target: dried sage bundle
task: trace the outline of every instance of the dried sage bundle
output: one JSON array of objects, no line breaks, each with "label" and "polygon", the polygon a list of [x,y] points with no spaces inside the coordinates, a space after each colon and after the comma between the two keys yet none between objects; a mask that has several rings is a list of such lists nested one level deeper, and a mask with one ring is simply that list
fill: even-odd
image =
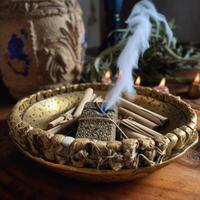
[{"label": "dried sage bundle", "polygon": [[117,108],[115,107],[109,110],[105,113],[101,111],[100,106],[102,105],[97,106],[97,104],[93,102],[88,102],[85,106],[81,116],[79,120],[79,124],[76,136],[76,138],[83,138],[94,139],[102,141],[114,141],[116,138],[116,126],[114,122],[118,121],[117,120]]}]

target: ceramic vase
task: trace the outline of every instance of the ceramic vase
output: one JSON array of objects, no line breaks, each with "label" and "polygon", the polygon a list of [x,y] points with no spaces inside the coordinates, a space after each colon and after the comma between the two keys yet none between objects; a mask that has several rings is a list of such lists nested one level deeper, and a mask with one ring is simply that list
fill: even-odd
[{"label": "ceramic vase", "polygon": [[43,86],[56,83],[66,82],[70,83],[78,81],[79,79],[83,64],[85,40],[85,34],[81,10],[77,1],[73,0],[4,0],[0,2],[0,72],[5,84],[9,89],[11,94],[16,98],[20,98],[37,90]]}]

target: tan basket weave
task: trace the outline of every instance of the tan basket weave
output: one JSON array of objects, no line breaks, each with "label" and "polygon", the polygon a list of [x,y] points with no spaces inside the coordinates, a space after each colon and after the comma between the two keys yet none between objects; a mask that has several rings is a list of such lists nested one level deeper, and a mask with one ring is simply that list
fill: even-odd
[{"label": "tan basket weave", "polygon": [[[79,102],[83,94],[82,91],[91,86],[97,93],[103,94],[108,90],[110,86],[101,84],[79,84],[77,85],[64,85],[60,87],[39,92],[21,100],[14,108],[9,120],[10,134],[13,140],[17,145],[27,156],[45,166],[61,173],[80,179],[95,181],[124,181],[133,179],[156,170],[168,164],[182,155],[198,141],[198,135],[196,130],[197,120],[197,116],[190,106],[184,102],[179,98],[169,94],[157,92],[149,88],[140,87],[136,88],[138,96],[136,99],[136,103],[166,116],[170,119],[169,125],[163,130],[163,134],[178,132],[186,132],[190,131],[190,136],[181,148],[173,150],[172,154],[164,159],[162,163],[157,163],[153,166],[134,169],[122,169],[118,171],[111,170],[102,170],[90,168],[77,168],[71,165],[69,158],[72,153],[69,148],[63,147],[62,142],[64,140],[65,136],[61,134],[53,135],[48,135],[46,131],[44,130],[49,121],[58,116],[70,106]],[[54,106],[48,109],[49,105]],[[64,152],[61,156],[60,152]]]}]

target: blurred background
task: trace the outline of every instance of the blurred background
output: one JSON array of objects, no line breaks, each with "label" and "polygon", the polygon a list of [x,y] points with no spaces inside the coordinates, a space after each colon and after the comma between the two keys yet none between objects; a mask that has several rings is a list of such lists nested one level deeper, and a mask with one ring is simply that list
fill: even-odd
[{"label": "blurred background", "polygon": [[[156,6],[160,13],[164,14],[168,20],[175,20],[176,27],[174,31],[175,35],[180,42],[187,43],[200,44],[200,28],[199,24],[200,14],[199,10],[200,8],[200,0],[194,0],[190,1],[186,0],[153,0]],[[91,47],[99,47],[107,35],[108,31],[108,27],[106,26],[106,22],[105,1],[109,2],[113,0],[79,0],[81,6],[83,10],[83,14],[85,26],[86,25],[88,46]],[[122,25],[129,14],[134,4],[138,2],[137,0],[124,0],[121,13]]]},{"label": "blurred background", "polygon": [[[4,63],[1,63],[0,76],[0,89],[2,96],[9,96],[8,87],[12,96],[18,99],[28,94],[47,86],[65,82],[73,83],[80,82],[102,82],[107,74],[111,76],[109,81],[116,81],[115,76],[117,72],[116,61],[128,38],[123,41],[123,45],[115,52],[115,45],[120,43],[123,34],[107,36],[112,32],[118,30],[123,30],[127,31],[125,22],[129,15],[134,5],[140,1],[136,0],[77,0],[82,8],[83,20],[79,23],[71,21],[69,27],[74,26],[78,32],[74,34],[70,31],[62,30],[68,44],[64,52],[58,40],[57,46],[61,47],[60,49],[50,45],[49,50],[56,52],[53,59],[46,55],[46,57],[42,54],[38,61],[36,60],[33,52],[28,52],[27,55],[20,55],[23,48],[27,51],[32,47],[28,47],[31,43],[26,42],[26,44],[20,43],[12,44],[17,56],[14,60],[10,57],[7,47],[10,35],[7,41],[3,39],[5,46],[0,49],[5,50],[3,58]],[[158,84],[163,77],[167,78],[167,83],[182,83],[181,87],[185,84],[191,84],[200,70],[200,28],[199,24],[200,14],[200,0],[152,0],[159,12],[165,15],[173,30],[176,42],[175,46],[171,47],[166,51],[166,35],[163,34],[163,30],[160,30],[159,38],[152,37],[150,43],[151,47],[140,60],[139,69],[133,72],[134,79],[141,75],[143,86],[153,86]],[[27,66],[27,69],[35,69],[39,68],[40,70],[26,76],[17,72],[22,69],[23,73],[24,65],[21,56],[30,56],[32,66]],[[54,34],[59,36],[59,30],[56,30],[58,22],[52,18],[52,23],[56,28],[46,32],[38,33],[37,37],[46,38],[54,37]],[[79,19],[80,15],[79,8],[74,6],[70,14],[75,16],[68,19]],[[14,28],[17,30],[9,30],[11,35],[12,33],[20,30],[24,25],[29,31],[29,27],[20,22]],[[53,60],[52,67],[52,71],[45,69],[48,59]],[[37,53],[41,53],[47,47],[41,42],[41,48],[37,49]],[[10,58],[13,63],[14,70],[7,65]],[[17,92],[23,92],[17,96],[12,94],[12,89]],[[39,26],[44,27],[50,22],[44,22]],[[10,22],[5,20],[4,22],[9,28]],[[87,42],[86,57],[85,56],[85,41]],[[73,41],[77,40],[77,46],[72,45]],[[68,9],[71,6],[65,0]],[[74,55],[78,60],[73,60]],[[85,30],[82,26],[84,22]],[[38,62],[42,66],[37,66]],[[50,77],[53,73],[54,77]]]}]

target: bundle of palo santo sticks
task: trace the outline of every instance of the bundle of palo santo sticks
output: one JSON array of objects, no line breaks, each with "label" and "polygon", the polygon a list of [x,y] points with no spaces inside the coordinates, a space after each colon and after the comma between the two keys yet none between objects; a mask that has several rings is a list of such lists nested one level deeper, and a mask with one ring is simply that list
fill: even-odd
[{"label": "bundle of palo santo sticks", "polygon": [[[167,141],[166,137],[156,131],[161,127],[162,127],[168,122],[168,118],[144,108],[124,98],[120,98],[118,105],[118,110],[119,114],[117,124],[119,125],[120,129],[123,133],[121,138],[132,138],[139,139],[152,138],[163,147],[163,142],[165,145]],[[89,102],[99,103],[105,101],[101,96],[97,96],[94,92],[92,88],[88,88],[85,92],[83,97],[77,106],[75,106],[70,109],[64,114],[58,118],[52,121],[48,125],[48,133],[55,134],[60,133],[64,133],[76,137],[76,131],[79,123],[79,119],[84,109],[85,105]],[[110,133],[115,135],[109,140],[116,140],[116,133]],[[89,136],[89,139],[98,139],[92,137],[94,136]],[[119,131],[117,128],[115,131]]]},{"label": "bundle of palo santo sticks", "polygon": [[125,116],[125,118],[131,117],[129,118],[131,118],[136,122],[149,128],[150,129],[156,130],[160,127],[164,126],[168,121],[168,118],[165,117],[161,115],[146,109],[131,102],[123,98],[120,98],[118,105],[119,107],[119,113]]}]

